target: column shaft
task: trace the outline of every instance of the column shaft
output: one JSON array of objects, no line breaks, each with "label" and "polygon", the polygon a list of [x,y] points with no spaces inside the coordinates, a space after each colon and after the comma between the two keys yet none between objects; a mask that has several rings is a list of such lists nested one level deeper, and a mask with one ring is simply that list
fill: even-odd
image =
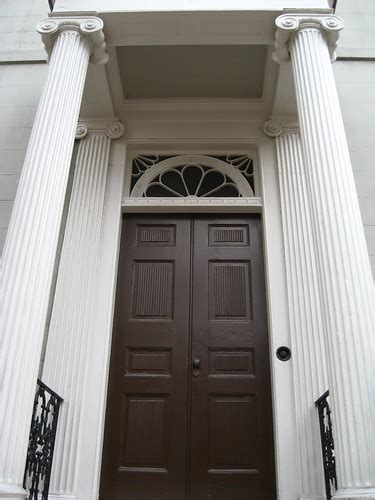
[{"label": "column shaft", "polygon": [[0,498],[24,497],[25,493],[21,488],[25,463],[33,401],[40,362],[41,349],[44,336],[62,214],[65,198],[75,132],[90,55],[93,62],[104,63],[108,57],[105,48],[102,20],[94,17],[62,18],[49,19],[38,26],[50,56],[50,67],[36,115],[27,151],[4,248],[2,267],[0,343]]},{"label": "column shaft", "polygon": [[50,490],[52,494],[70,494],[74,493],[76,462],[79,451],[81,416],[81,408],[85,393],[87,365],[90,353],[90,334],[92,330],[93,303],[95,296],[96,270],[98,258],[110,144],[111,140],[104,131],[94,131],[80,142],[63,246],[61,256],[43,372],[43,380],[64,397],[64,403],[61,409]]},{"label": "column shaft", "polygon": [[1,435],[0,456],[0,484],[21,485],[23,476],[33,400],[38,372],[57,245],[76,126],[90,52],[88,42],[78,31],[68,30],[58,35],[52,55],[47,79],[36,115],[15,201],[3,255],[2,313],[1,376],[1,399],[0,422]]},{"label": "column shaft", "polygon": [[326,340],[329,370],[330,388],[333,400],[335,437],[339,490],[336,496],[343,498],[375,498],[375,423],[373,415],[375,406],[375,318],[372,277],[349,154],[330,58],[330,34],[324,34],[337,28],[340,20],[331,15],[322,21],[310,15],[303,19],[286,14],[277,20],[277,26],[295,30],[289,45],[293,68],[303,147],[307,165],[307,182],[311,205],[311,209],[326,325]]},{"label": "column shaft", "polygon": [[321,498],[324,494],[323,468],[321,461],[321,453],[319,427],[315,401],[327,388],[327,375],[322,314],[315,256],[311,244],[313,240],[303,158],[300,137],[297,133],[284,133],[276,138],[281,206],[285,248],[288,299],[292,346],[292,355],[296,405],[301,485],[300,498]]}]

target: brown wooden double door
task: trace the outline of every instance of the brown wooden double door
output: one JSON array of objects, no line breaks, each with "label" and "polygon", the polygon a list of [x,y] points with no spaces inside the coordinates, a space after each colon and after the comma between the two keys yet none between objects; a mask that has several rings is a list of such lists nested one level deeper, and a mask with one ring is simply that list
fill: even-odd
[{"label": "brown wooden double door", "polygon": [[100,498],[104,500],[124,499],[135,500],[153,499],[272,500],[276,499],[269,362],[260,218],[247,216],[182,216],[126,216],[123,225],[107,405]]}]

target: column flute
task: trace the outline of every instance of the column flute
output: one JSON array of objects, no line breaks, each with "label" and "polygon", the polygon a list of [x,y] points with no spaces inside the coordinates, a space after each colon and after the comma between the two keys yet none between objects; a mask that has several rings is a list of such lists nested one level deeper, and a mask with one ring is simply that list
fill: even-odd
[{"label": "column flute", "polygon": [[49,70],[36,115],[22,171],[3,254],[1,299],[2,307],[1,321],[0,368],[0,498],[25,498],[25,493],[21,487],[25,462],[33,401],[45,329],[60,228],[76,128],[88,63],[105,63],[108,57],[105,48],[102,19],[94,17],[56,18],[42,22],[38,28],[50,57]]},{"label": "column flute", "polygon": [[50,488],[51,494],[76,495],[77,473],[82,428],[85,424],[82,420],[82,416],[86,393],[87,368],[91,353],[91,341],[93,326],[93,311],[95,299],[96,281],[102,230],[102,223],[111,141],[122,137],[125,126],[115,120],[92,120],[78,124],[76,137],[80,140],[61,256],[48,337],[48,341],[43,369],[43,380],[61,394],[64,394],[64,404],[61,409],[59,420],[59,430],[56,441]]},{"label": "column flute", "polygon": [[346,138],[331,63],[335,56],[334,51],[343,22],[339,17],[329,14],[296,13],[284,13],[275,20],[277,26],[274,58],[278,63],[291,59],[295,84],[302,143],[306,164],[306,177],[322,298],[329,381],[333,402],[339,488],[334,498],[357,499],[375,498],[375,422],[373,417],[375,405],[375,315],[372,277]]}]

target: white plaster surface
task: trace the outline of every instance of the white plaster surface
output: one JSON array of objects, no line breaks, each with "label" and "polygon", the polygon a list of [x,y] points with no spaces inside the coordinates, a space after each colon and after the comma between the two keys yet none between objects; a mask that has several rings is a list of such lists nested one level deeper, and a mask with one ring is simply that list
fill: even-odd
[{"label": "white plaster surface", "polygon": [[[336,13],[344,19],[345,27],[341,34],[339,45],[337,52],[338,56],[346,59],[337,61],[334,65],[334,71],[349,147],[365,233],[374,279],[375,277],[375,125],[374,117],[375,107],[375,0],[338,0]],[[357,58],[357,60],[347,60],[347,58]]]},{"label": "white plaster surface", "polygon": [[35,60],[45,60],[45,53],[40,38],[36,30],[36,25],[42,19],[46,17],[49,9],[47,0],[1,0],[0,19],[0,62],[6,61]]},{"label": "white plaster surface", "polygon": [[375,140],[375,122],[374,118],[375,106],[375,61],[342,61],[338,60],[333,66],[349,147],[360,206],[373,275],[375,278]]},{"label": "white plaster surface", "polygon": [[374,0],[338,0],[337,5],[336,14],[342,17],[345,21],[345,27],[340,38],[340,45],[337,53],[339,57],[375,57],[375,4]]},{"label": "white plaster surface", "polygon": [[[44,60],[46,57],[40,37],[36,30],[36,24],[48,14],[48,0],[1,0],[0,19],[0,255],[1,255],[15,195],[29,137],[47,68],[46,64],[27,64],[28,61]],[[17,64],[5,64],[8,63],[17,62]],[[19,64],[24,60],[26,64]]]},{"label": "white plaster surface", "polygon": [[1,254],[16,192],[19,178],[37,106],[47,71],[47,65],[42,63],[38,64],[27,64],[8,64],[0,65],[0,254]]}]

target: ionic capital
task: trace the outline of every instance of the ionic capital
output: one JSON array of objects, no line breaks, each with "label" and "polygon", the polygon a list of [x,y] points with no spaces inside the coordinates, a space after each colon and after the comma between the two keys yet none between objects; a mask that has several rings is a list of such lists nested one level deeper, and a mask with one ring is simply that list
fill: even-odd
[{"label": "ionic capital", "polygon": [[80,122],[77,124],[76,133],[76,139],[83,139],[87,136],[88,132],[88,128],[86,124]]},{"label": "ionic capital", "polygon": [[90,62],[96,64],[105,64],[108,60],[108,54],[106,51],[106,45],[103,30],[103,21],[97,17],[51,17],[38,24],[37,30],[41,35],[45,49],[50,57],[56,38],[61,31],[73,30],[78,32],[87,39],[91,47],[91,53]]},{"label": "ionic capital", "polygon": [[113,122],[108,124],[106,128],[106,133],[109,138],[114,139],[118,139],[122,137],[125,131],[124,125],[120,122]]},{"label": "ionic capital", "polygon": [[125,129],[123,124],[115,119],[116,120],[83,120],[78,122],[76,132],[76,139],[84,139],[89,133],[93,133],[106,134],[108,138],[113,140],[121,138],[124,135]]},{"label": "ionic capital", "polygon": [[330,14],[303,14],[285,13],[276,18],[275,50],[273,54],[273,58],[275,62],[280,63],[290,60],[289,44],[297,32],[303,29],[310,28],[316,28],[320,30],[324,36],[328,47],[330,56],[332,61],[336,59],[335,52],[339,36],[339,32],[344,28],[344,22],[340,17]]},{"label": "ionic capital", "polygon": [[274,119],[270,119],[265,122],[263,126],[263,130],[268,137],[273,138],[279,137],[282,134],[299,134],[299,123],[292,121],[279,121]]},{"label": "ionic capital", "polygon": [[280,123],[276,121],[272,120],[268,120],[263,124],[263,129],[266,135],[271,138],[275,138],[281,135],[282,133],[282,127]]}]

